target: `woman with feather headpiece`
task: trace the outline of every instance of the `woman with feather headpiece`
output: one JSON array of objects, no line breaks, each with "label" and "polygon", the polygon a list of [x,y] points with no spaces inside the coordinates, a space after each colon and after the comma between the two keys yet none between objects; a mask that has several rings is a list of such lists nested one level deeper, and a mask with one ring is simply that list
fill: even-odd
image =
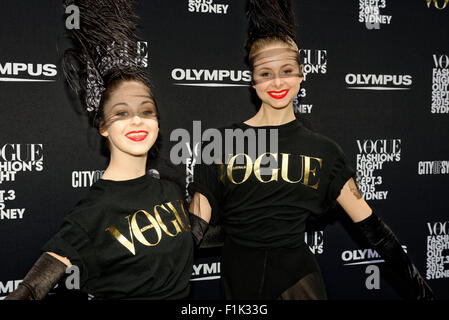
[{"label": "woman with feather headpiece", "polygon": [[158,157],[159,113],[149,81],[142,66],[135,34],[135,16],[132,9],[133,1],[119,0],[65,0],[63,6],[78,5],[81,15],[81,28],[70,30],[75,47],[65,52],[63,62],[64,71],[69,84],[80,96],[88,114],[106,141],[110,154],[109,163],[101,179],[92,186],[87,194],[65,218],[59,230],[42,248],[43,253],[14,292],[7,296],[6,300],[20,299],[33,300],[43,299],[66,272],[67,268],[79,276],[78,281],[81,290],[95,299],[183,299],[189,296],[189,283],[193,261],[193,244],[187,211],[184,206],[184,192],[169,174],[158,177],[147,174],[147,163]]},{"label": "woman with feather headpiece", "polygon": [[[205,233],[209,225],[222,225],[226,235],[222,259],[222,284],[225,297],[229,299],[326,299],[327,295],[319,266],[304,240],[307,219],[320,216],[338,203],[353,221],[354,225],[367,241],[391,266],[400,284],[399,292],[403,298],[433,300],[434,295],[392,232],[373,211],[360,194],[354,181],[355,173],[339,145],[332,140],[307,128],[294,114],[293,101],[299,91],[304,76],[295,33],[295,26],[291,0],[249,0],[247,13],[249,20],[249,28],[247,45],[249,63],[252,74],[252,86],[261,101],[260,109],[251,119],[235,124],[230,128],[256,132],[252,136],[259,138],[252,145],[262,146],[267,141],[261,141],[259,133],[264,130],[277,130],[277,150],[258,154],[256,159],[252,159],[248,151],[252,146],[246,145],[244,153],[228,154],[215,165],[200,164],[195,167],[194,180],[188,187],[194,194],[190,209],[197,217],[193,229],[203,230],[195,235],[198,242]],[[243,158],[243,165],[235,166],[237,157]],[[263,162],[275,163],[268,168]]]}]

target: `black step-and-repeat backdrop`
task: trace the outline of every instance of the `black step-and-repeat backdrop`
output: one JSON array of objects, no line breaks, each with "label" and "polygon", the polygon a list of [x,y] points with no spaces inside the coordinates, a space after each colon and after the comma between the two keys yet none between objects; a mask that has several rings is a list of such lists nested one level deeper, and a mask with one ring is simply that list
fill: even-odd
[{"label": "black step-and-repeat backdrop", "polygon": [[[309,122],[315,130],[335,140],[340,144],[358,173],[358,184],[368,203],[394,231],[422,274],[440,298],[449,299],[449,0],[368,0],[332,1],[294,0],[301,51],[305,58],[306,78],[294,104],[294,111]],[[76,17],[63,11],[60,1],[24,1],[1,0],[0,8],[0,297],[13,291],[40,254],[40,248],[58,228],[63,217],[100,177],[107,163],[101,152],[101,140],[80,110],[80,104],[66,86],[60,64],[61,53],[65,46],[66,27],[76,24]],[[162,156],[169,158],[171,148],[183,144],[191,154],[206,129],[248,119],[258,110],[251,97],[250,76],[245,60],[244,44],[246,37],[245,0],[148,0],[139,2],[141,46],[161,112]],[[321,264],[330,299],[399,299],[382,272],[383,261],[375,251],[364,246],[351,235],[351,229],[344,219],[307,232],[305,239]],[[199,250],[192,273],[192,299],[220,299],[220,248]],[[193,163],[179,164],[187,174],[187,184],[192,178]],[[59,285],[53,292],[53,296],[75,295]],[[191,141],[180,141],[179,132],[189,132]]]}]

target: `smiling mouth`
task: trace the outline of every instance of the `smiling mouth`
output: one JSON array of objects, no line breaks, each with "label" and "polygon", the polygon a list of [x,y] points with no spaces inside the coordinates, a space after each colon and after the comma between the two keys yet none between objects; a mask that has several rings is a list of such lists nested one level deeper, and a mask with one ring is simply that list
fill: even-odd
[{"label": "smiling mouth", "polygon": [[128,132],[125,136],[129,139],[133,141],[139,142],[137,141],[142,141],[148,136],[148,132],[143,130],[138,130],[140,131],[134,131]]},{"label": "smiling mouth", "polygon": [[281,99],[285,97],[288,94],[289,90],[287,89],[283,89],[285,90],[275,91],[268,91],[267,93],[273,98],[277,99]]}]

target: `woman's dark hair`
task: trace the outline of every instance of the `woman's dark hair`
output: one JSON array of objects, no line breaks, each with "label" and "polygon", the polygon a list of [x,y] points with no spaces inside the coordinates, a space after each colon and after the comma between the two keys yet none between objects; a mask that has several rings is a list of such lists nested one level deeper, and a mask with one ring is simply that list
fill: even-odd
[{"label": "woman's dark hair", "polygon": [[[246,11],[248,19],[248,35],[246,43],[246,48],[248,52],[247,61],[251,71],[253,71],[253,59],[257,52],[266,46],[275,43],[284,43],[289,47],[297,51],[297,56],[298,66],[302,65],[302,58],[299,52],[297,43],[295,18],[293,8],[292,0],[248,0]],[[302,67],[300,70],[302,76]]]},{"label": "woman's dark hair", "polygon": [[[62,67],[68,84],[71,88],[80,98],[90,119],[90,123],[98,128],[104,118],[103,109],[105,103],[123,81],[138,81],[146,85],[155,103],[158,121],[159,114],[150,82],[143,66],[139,42],[136,33],[138,16],[133,11],[134,0],[63,0],[63,5],[66,9],[69,5],[76,5],[79,9],[81,19],[80,28],[68,30],[73,47],[65,50],[62,60]],[[149,152],[152,158],[158,156],[160,139],[159,134],[156,142]]]},{"label": "woman's dark hair", "polygon": [[292,0],[248,0],[247,6],[248,28],[248,36],[246,46],[247,50],[250,51],[253,45],[257,40],[266,38],[277,39],[287,43],[296,42],[296,29],[293,9]]},{"label": "woman's dark hair", "polygon": [[[297,61],[300,68],[300,76],[303,76],[303,58],[300,53],[297,42],[295,17],[294,13],[292,0],[248,0],[246,11],[248,19],[248,35],[246,43],[246,48],[248,53],[246,61],[252,73],[253,70],[253,58],[259,51],[268,45],[275,43],[282,43],[291,48],[297,51]],[[303,116],[299,116],[295,113],[296,118],[306,127],[313,131],[311,122]],[[252,101],[259,101],[259,97],[252,91]]]}]

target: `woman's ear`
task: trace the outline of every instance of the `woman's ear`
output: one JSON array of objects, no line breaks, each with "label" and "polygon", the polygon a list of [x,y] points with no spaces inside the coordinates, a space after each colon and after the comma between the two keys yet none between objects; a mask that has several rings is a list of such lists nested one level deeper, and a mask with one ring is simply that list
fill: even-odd
[{"label": "woman's ear", "polygon": [[99,120],[99,125],[98,129],[101,136],[102,135],[104,137],[108,137],[109,134],[107,129],[106,128],[104,124],[104,120],[102,119]]},{"label": "woman's ear", "polygon": [[251,83],[252,88],[255,89],[256,89],[255,86],[254,80],[253,77],[253,73],[254,72],[250,71]]}]

